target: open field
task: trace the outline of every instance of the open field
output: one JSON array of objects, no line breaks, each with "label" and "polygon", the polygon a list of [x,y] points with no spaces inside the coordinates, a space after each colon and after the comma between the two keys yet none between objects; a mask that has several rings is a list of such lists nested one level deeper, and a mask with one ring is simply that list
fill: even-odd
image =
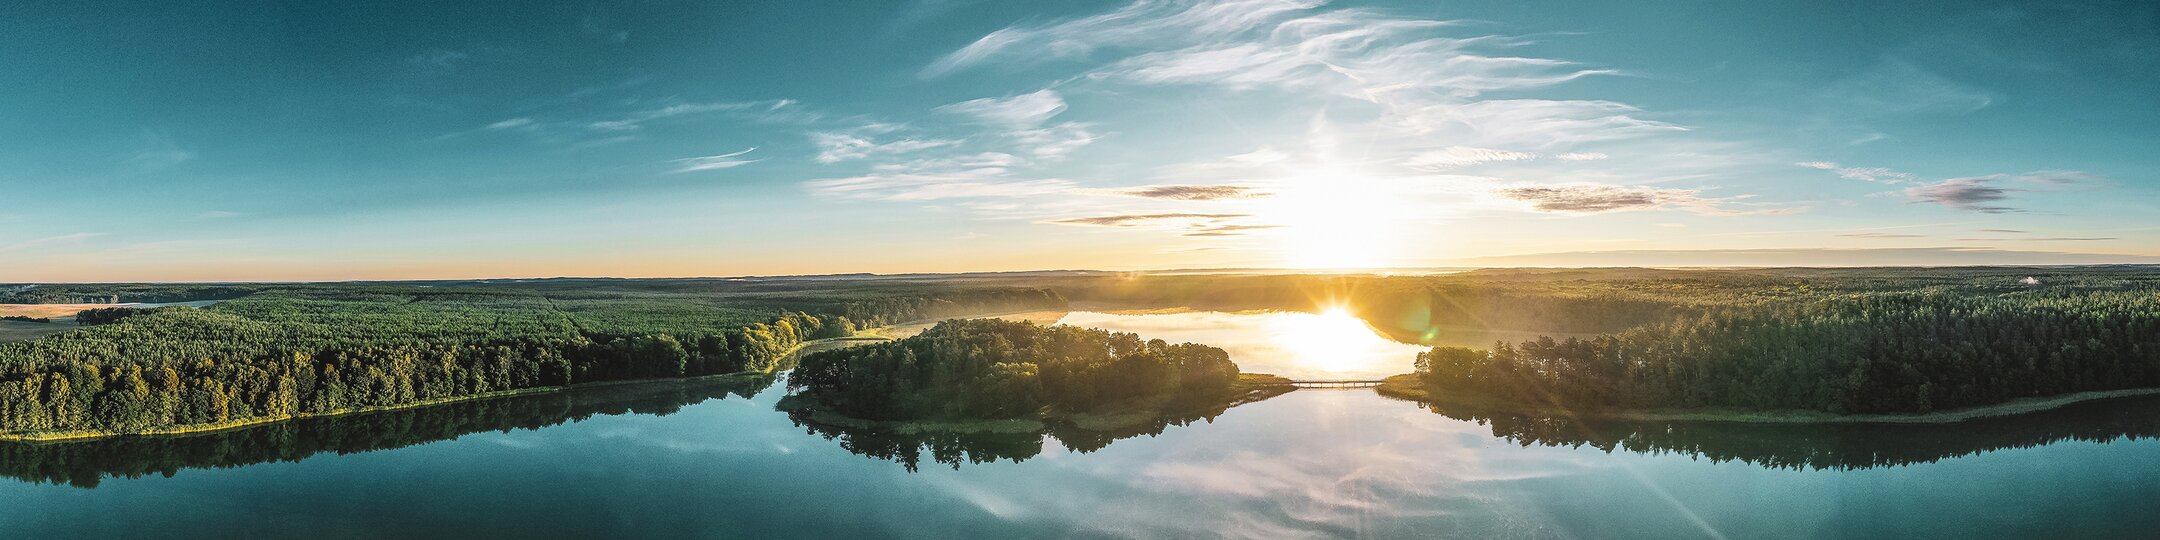
[{"label": "open field", "polygon": [[116,307],[130,307],[134,304],[0,304],[0,316],[22,316],[36,318],[50,318],[71,317],[78,312],[88,309]]}]

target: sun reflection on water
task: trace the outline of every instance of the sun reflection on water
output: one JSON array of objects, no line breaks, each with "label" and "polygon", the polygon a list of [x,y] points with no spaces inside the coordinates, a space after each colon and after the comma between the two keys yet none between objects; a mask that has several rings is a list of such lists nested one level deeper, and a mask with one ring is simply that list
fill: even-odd
[{"label": "sun reflection on water", "polygon": [[1225,349],[1244,372],[1277,374],[1295,379],[1314,380],[1373,379],[1411,371],[1416,354],[1424,347],[1396,342],[1376,334],[1366,322],[1342,309],[1331,309],[1318,313],[1284,312],[1200,312],[1133,314],[1073,312],[1057,322],[1064,324],[1136,333],[1147,339],[1200,343]]}]

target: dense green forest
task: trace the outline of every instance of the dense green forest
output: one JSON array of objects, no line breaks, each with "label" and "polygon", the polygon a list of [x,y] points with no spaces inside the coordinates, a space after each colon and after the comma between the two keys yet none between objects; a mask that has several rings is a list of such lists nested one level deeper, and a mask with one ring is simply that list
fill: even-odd
[{"label": "dense green forest", "polygon": [[[2082,391],[2160,387],[2160,272],[2148,267],[1898,268],[1717,270],[1517,269],[1422,275],[1152,274],[1069,272],[958,275],[737,278],[485,280],[390,283],[207,285],[62,285],[8,288],[8,301],[224,301],[213,306],[107,310],[118,320],[0,346],[0,432],[134,431],[396,405],[571,383],[769,370],[799,342],[890,323],[998,312],[1063,308],[1069,301],[1092,308],[1347,309],[1399,341],[1431,344],[1443,328],[1486,328],[1548,333],[1554,338],[1475,349],[1439,348],[1425,354],[1421,377],[1441,394],[1551,408],[1722,408],[1860,413],[1922,412]],[[1178,354],[1179,368],[1157,360],[1124,362],[1114,350],[1080,362],[994,361],[1031,350],[1038,338],[986,328],[863,350],[863,364],[825,362],[798,378],[805,388],[864,418],[1022,416],[1033,407],[1089,409],[1140,395],[1163,395],[1165,371],[1201,382],[1225,377],[1203,349],[1118,345],[1149,359]]]},{"label": "dense green forest", "polygon": [[216,425],[448,400],[487,393],[603,381],[772,371],[794,347],[812,339],[849,335],[857,326],[919,315],[971,310],[1047,309],[1063,306],[1063,300],[1047,290],[940,288],[925,296],[895,297],[880,291],[841,291],[816,314],[777,308],[789,300],[765,295],[582,289],[572,292],[509,288],[373,284],[264,286],[251,294],[206,308],[170,307],[126,311],[111,322],[29,341],[0,343],[0,432],[19,434],[127,433],[183,426]]},{"label": "dense green forest", "polygon": [[875,420],[1036,418],[1046,408],[1053,411],[1086,412],[1139,403],[1158,410],[1167,402],[1210,403],[1231,398],[1240,374],[1224,350],[1197,344],[1170,344],[1160,340],[1144,341],[1134,334],[990,319],[948,320],[916,336],[894,342],[807,354],[790,375],[789,388],[800,390],[803,396],[848,417]]},{"label": "dense green forest", "polygon": [[253,293],[257,288],[249,286],[195,285],[111,284],[107,285],[25,285],[10,287],[0,286],[0,304],[167,303],[233,299]]},{"label": "dense green forest", "polygon": [[1420,276],[1196,275],[1064,275],[1041,282],[1075,301],[1121,307],[1193,307],[1207,309],[1347,309],[1398,341],[1439,345],[1433,337],[1450,328],[1510,329],[1550,334],[1552,338],[1474,348],[1440,347],[1426,354],[1420,373],[1440,395],[1547,409],[1731,408],[1753,410],[1808,410],[1835,413],[1917,413],[2083,391],[2160,387],[2160,272],[2145,266],[2025,268],[1790,268],[1715,270],[1599,269],[1490,269]]},{"label": "dense green forest", "polygon": [[1836,413],[1918,413],[2084,391],[2160,387],[2160,295],[2150,290],[2088,291],[2043,289],[2000,294],[1963,294],[1952,291],[1886,292],[1830,296],[1806,301],[1727,308],[1591,339],[1539,340],[1481,350],[1441,346],[1418,356],[1417,372],[1434,395],[1570,409],[1642,409],[1722,407],[1755,410],[1809,410]]}]

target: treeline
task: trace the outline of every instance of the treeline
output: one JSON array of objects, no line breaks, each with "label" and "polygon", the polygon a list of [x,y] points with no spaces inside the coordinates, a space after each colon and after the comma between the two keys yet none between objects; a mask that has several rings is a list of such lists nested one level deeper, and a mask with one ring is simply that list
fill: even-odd
[{"label": "treeline", "polygon": [[78,325],[95,325],[112,323],[131,316],[150,311],[121,307],[113,307],[111,308],[95,308],[79,311],[75,316],[75,320]]},{"label": "treeline", "polygon": [[1044,409],[1081,412],[1136,402],[1215,401],[1230,395],[1239,371],[1222,349],[1193,344],[1169,344],[1161,340],[1144,341],[1134,334],[989,319],[945,321],[919,335],[894,342],[805,355],[789,378],[789,387],[842,415],[871,420],[1033,418]]},{"label": "treeline", "polygon": [[51,323],[50,318],[22,316],[18,315],[16,316],[0,316],[0,321],[13,321],[39,323]]},{"label": "treeline", "polygon": [[686,406],[731,395],[747,397],[772,385],[773,375],[747,376],[664,384],[610,386],[498,399],[476,400],[368,414],[327,417],[179,437],[130,437],[62,444],[0,442],[0,475],[35,482],[94,488],[105,478],[136,478],[152,475],[172,476],[187,469],[235,467],[267,462],[295,462],[323,453],[347,454],[399,448],[483,432],[533,429],[581,421],[597,415],[645,414],[668,415]]},{"label": "treeline", "polygon": [[883,296],[845,301],[838,307],[839,314],[865,326],[880,326],[898,323],[1009,311],[1057,309],[1067,306],[1067,299],[1053,290],[1038,288],[983,288],[942,291],[934,295]]},{"label": "treeline", "polygon": [[29,304],[168,303],[235,299],[257,292],[257,287],[246,286],[197,285],[42,285],[0,292],[0,303]]},{"label": "treeline", "polygon": [[1174,307],[1230,311],[1256,309],[1315,311],[1347,309],[1393,339],[1414,343],[1423,342],[1437,329],[1529,330],[1568,333],[1617,332],[1640,325],[1700,314],[1712,306],[1748,304],[1760,301],[1759,292],[1743,292],[1735,282],[1714,292],[1687,289],[1688,282],[1639,283],[1633,282],[1520,281],[1481,273],[1475,276],[1168,275],[1156,276],[1063,278],[1052,285],[1068,298],[1129,308]]},{"label": "treeline", "polygon": [[30,341],[0,344],[0,433],[130,433],[177,426],[212,425],[446,400],[485,393],[603,381],[772,371],[805,340],[852,334],[855,324],[844,316],[789,313],[747,325],[679,333],[588,332],[546,298],[519,291],[442,290],[368,286],[345,289],[315,287],[264,293],[205,309],[178,307],[122,311],[124,320]]},{"label": "treeline", "polygon": [[1799,302],[1726,308],[1595,339],[1538,340],[1481,350],[1441,347],[1419,355],[1416,372],[1434,395],[1546,408],[1599,409],[1733,408],[1751,410],[1810,410],[1834,413],[1919,413],[2085,391],[2160,387],[2160,296],[2148,290],[2034,290],[1991,295],[1942,292],[1852,294]]}]

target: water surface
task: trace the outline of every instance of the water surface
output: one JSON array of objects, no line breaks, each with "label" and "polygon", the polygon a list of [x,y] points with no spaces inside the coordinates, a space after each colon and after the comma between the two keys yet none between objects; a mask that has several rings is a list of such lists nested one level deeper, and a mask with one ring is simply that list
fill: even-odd
[{"label": "water surface", "polygon": [[1206,344],[1226,350],[1242,371],[1274,374],[1300,380],[1343,380],[1376,379],[1412,371],[1416,354],[1427,348],[1392,341],[1374,332],[1365,321],[1337,310],[1319,314],[1296,312],[1237,312],[1191,311],[1167,313],[1113,313],[1078,311],[1067,314],[1056,323],[1139,334],[1142,338]]},{"label": "water surface", "polygon": [[2159,526],[2160,398],[2090,403],[2040,414],[1941,427],[1799,427],[1645,423],[1596,425],[1487,415],[1382,398],[1368,390],[1302,390],[1190,423],[1109,435],[908,438],[808,428],[773,410],[783,388],[771,379],[614,387],[292,423],[199,436],[0,448],[0,538],[353,538],[1120,537],[1835,538],[2144,536]]}]

